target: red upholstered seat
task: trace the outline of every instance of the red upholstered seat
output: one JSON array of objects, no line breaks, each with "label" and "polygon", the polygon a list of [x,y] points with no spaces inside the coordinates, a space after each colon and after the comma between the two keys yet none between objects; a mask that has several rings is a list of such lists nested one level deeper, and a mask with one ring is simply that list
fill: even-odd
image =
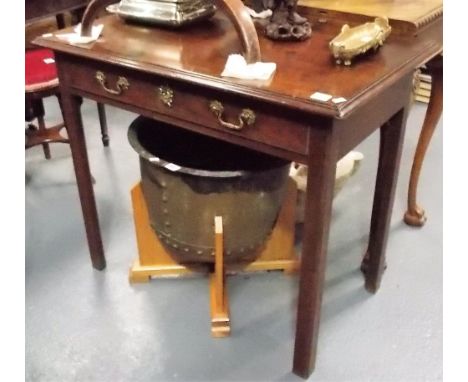
[{"label": "red upholstered seat", "polygon": [[57,71],[55,63],[53,51],[48,49],[36,49],[26,51],[25,62],[25,79],[26,91],[34,91],[40,89],[58,85]]},{"label": "red upholstered seat", "polygon": [[[25,51],[25,119],[28,123],[26,131],[25,149],[38,145],[42,145],[46,159],[51,159],[49,144],[53,142],[69,143],[69,139],[61,135],[61,131],[65,126],[61,123],[52,127],[46,126],[45,119],[45,113],[43,99],[47,97],[54,96],[58,97],[60,109],[62,109],[60,90],[54,54],[52,50],[38,48]],[[98,103],[98,110],[99,120],[101,127],[102,141],[104,146],[109,146],[109,139],[105,111],[103,104]],[[36,119],[37,121],[37,126],[31,122]],[[61,4],[64,1],[54,1]]]}]

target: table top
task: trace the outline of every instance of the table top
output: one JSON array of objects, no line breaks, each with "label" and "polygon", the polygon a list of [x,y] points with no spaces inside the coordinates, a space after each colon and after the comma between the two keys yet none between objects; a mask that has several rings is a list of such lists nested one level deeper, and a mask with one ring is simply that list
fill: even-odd
[{"label": "table top", "polygon": [[[422,36],[408,38],[392,34],[378,51],[355,61],[351,67],[340,66],[334,62],[328,46],[329,41],[340,32],[341,24],[330,21],[324,24],[315,23],[311,39],[303,42],[276,42],[265,38],[257,26],[263,62],[276,62],[278,70],[268,82],[225,78],[220,76],[229,54],[243,52],[233,24],[219,11],[212,19],[203,23],[176,30],[128,24],[115,15],[106,16],[94,22],[104,24],[104,30],[98,41],[89,45],[71,45],[53,36],[36,38],[35,43],[54,50],[96,60],[120,65],[137,70],[253,97],[299,110],[340,118],[344,118],[356,108],[377,94],[380,88],[395,81],[424,63],[441,51],[442,24],[436,24]],[[345,97],[347,101],[338,105],[328,102],[312,101],[309,96],[315,92],[327,93],[335,97]],[[305,8],[299,11],[307,16],[309,10]]]}]

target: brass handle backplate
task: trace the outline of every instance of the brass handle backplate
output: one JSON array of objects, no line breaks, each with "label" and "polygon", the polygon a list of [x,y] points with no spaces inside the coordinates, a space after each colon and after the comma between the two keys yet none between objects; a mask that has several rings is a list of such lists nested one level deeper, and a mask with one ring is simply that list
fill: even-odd
[{"label": "brass handle backplate", "polygon": [[174,99],[174,93],[172,89],[168,86],[164,85],[159,87],[158,88],[158,92],[159,98],[163,104],[167,106],[168,107],[172,107],[173,97]]},{"label": "brass handle backplate", "polygon": [[127,90],[129,88],[129,84],[128,80],[124,77],[119,76],[117,81],[116,84],[116,89],[111,89],[107,87],[106,82],[106,78],[105,74],[101,71],[97,71],[95,76],[96,80],[100,83],[103,89],[107,92],[114,95],[121,95],[123,91],[123,90]]},{"label": "brass handle backplate", "polygon": [[237,124],[227,122],[222,119],[224,110],[224,107],[221,102],[217,101],[218,100],[214,100],[210,102],[209,107],[212,113],[217,117],[220,124],[224,127],[235,130],[241,130],[245,124],[249,126],[250,125],[254,124],[256,117],[255,113],[253,110],[245,108],[241,112],[238,116],[239,123]]}]

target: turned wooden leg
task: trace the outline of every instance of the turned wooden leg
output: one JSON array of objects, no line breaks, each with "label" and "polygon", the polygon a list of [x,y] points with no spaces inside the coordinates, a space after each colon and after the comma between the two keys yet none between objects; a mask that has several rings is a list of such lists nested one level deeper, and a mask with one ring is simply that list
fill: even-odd
[{"label": "turned wooden leg", "polygon": [[106,114],[104,105],[101,103],[97,103],[98,112],[99,120],[101,128],[101,133],[102,141],[104,146],[107,147],[109,146],[109,141],[108,130]]},{"label": "turned wooden leg", "polygon": [[[48,160],[51,159],[50,147],[48,143],[43,143],[42,145],[45,158]],[[38,128],[40,132],[45,132],[46,128],[43,116],[39,116],[37,117],[38,123]]]},{"label": "turned wooden leg", "polygon": [[314,147],[309,155],[306,199],[300,277],[293,369],[294,373],[304,378],[308,378],[314,368],[315,364],[324,278],[329,231],[337,158],[337,141],[333,126],[319,130],[310,130],[310,136],[309,147]]},{"label": "turned wooden leg", "polygon": [[408,196],[408,209],[404,216],[405,223],[409,225],[419,227],[423,226],[427,219],[424,210],[417,203],[417,189],[421,170],[425,155],[438,122],[442,113],[443,105],[443,69],[442,56],[439,56],[427,64],[429,70],[432,76],[431,94],[425,118],[420,135],[415,154],[410,177]]},{"label": "turned wooden leg", "polygon": [[[33,101],[34,116],[35,115],[36,116],[38,123],[38,129],[41,133],[45,133],[46,127],[44,119],[45,114],[44,107],[42,99],[37,99]],[[50,147],[48,143],[43,143],[42,145],[44,154],[46,159],[51,159]]]},{"label": "turned wooden leg", "polygon": [[81,119],[80,108],[80,97],[74,96],[63,91],[61,93],[61,103],[65,124],[68,132],[77,182],[79,194],[84,220],[87,238],[93,267],[99,270],[105,269],[106,264],[100,231],[98,218],[88,159],[85,138]]},{"label": "turned wooden leg", "polygon": [[386,266],[385,259],[385,253],[389,228],[394,201],[395,190],[396,188],[406,121],[406,109],[403,109],[380,128],[380,147],[378,168],[372,214],[368,249],[362,263],[361,268],[365,276],[365,287],[369,292],[374,293],[378,290],[381,282],[382,275]]}]

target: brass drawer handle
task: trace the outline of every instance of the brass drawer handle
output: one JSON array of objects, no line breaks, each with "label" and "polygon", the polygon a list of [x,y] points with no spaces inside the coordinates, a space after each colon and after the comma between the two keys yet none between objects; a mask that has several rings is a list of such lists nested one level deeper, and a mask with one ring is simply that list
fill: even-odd
[{"label": "brass drawer handle", "polygon": [[224,121],[222,117],[224,111],[224,107],[221,102],[217,101],[218,100],[214,100],[210,102],[209,107],[212,113],[217,117],[220,124],[224,127],[235,130],[241,130],[245,124],[249,126],[255,123],[256,116],[253,110],[247,108],[242,110],[238,117],[239,123],[237,124],[232,123]]},{"label": "brass drawer handle", "polygon": [[158,91],[159,99],[160,99],[162,103],[168,107],[172,107],[173,97],[174,99],[174,93],[172,89],[168,86],[167,85],[163,85],[163,86],[158,87]]},{"label": "brass drawer handle", "polygon": [[107,92],[114,95],[121,95],[123,91],[123,90],[127,90],[129,88],[129,84],[128,80],[124,77],[119,76],[117,81],[116,84],[116,89],[111,89],[107,87],[106,82],[106,78],[105,74],[101,71],[97,71],[95,76],[96,80],[100,83],[103,89]]}]

